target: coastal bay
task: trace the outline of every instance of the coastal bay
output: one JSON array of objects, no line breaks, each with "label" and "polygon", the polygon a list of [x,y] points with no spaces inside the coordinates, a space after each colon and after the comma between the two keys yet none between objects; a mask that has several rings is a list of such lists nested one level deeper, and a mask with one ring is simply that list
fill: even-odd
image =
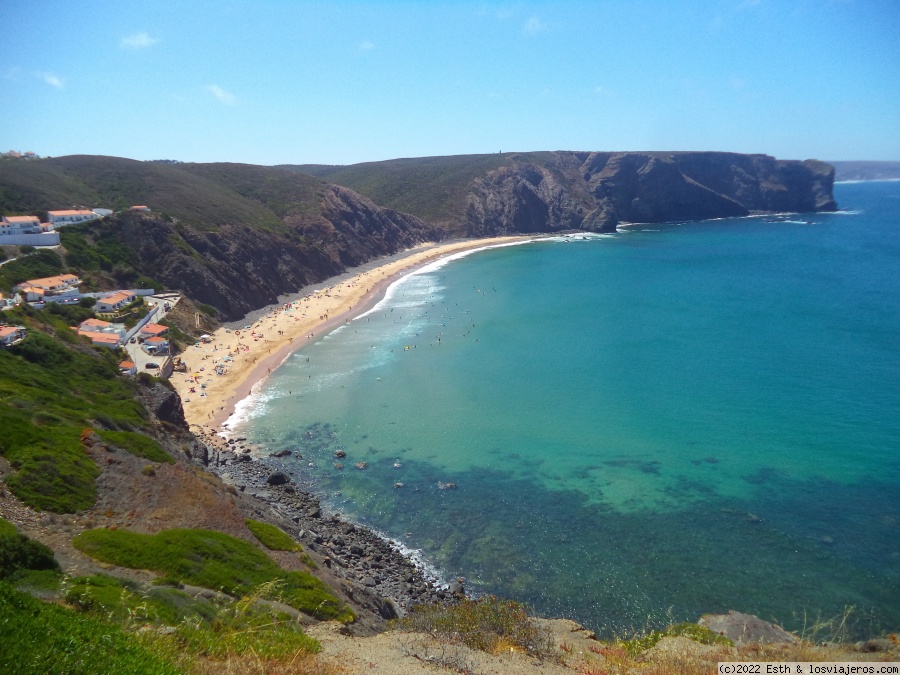
[{"label": "coastal bay", "polygon": [[[304,461],[290,464],[328,508],[416,549],[449,580],[460,574],[476,592],[496,592],[528,602],[546,615],[573,616],[594,628],[628,628],[651,617],[655,621],[729,609],[755,612],[797,628],[805,615],[837,615],[849,604],[859,608],[861,630],[894,623],[898,607],[883,597],[893,597],[897,506],[889,478],[898,468],[889,440],[897,434],[887,410],[894,405],[880,356],[894,335],[884,303],[897,283],[890,261],[893,214],[884,195],[848,191],[849,210],[833,215],[785,216],[637,227],[613,236],[564,238],[480,253],[406,281],[389,304],[294,355],[250,398],[237,433],[272,450],[300,452]],[[838,317],[861,296],[854,324],[868,327],[849,338]]]}]

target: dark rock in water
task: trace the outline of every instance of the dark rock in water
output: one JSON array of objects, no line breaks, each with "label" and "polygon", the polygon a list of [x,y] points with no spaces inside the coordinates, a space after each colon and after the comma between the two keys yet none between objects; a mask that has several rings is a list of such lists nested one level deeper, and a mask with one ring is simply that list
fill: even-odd
[{"label": "dark rock in water", "polygon": [[280,450],[270,453],[271,457],[279,458],[284,457],[291,456],[292,452],[289,450]]},{"label": "dark rock in water", "polygon": [[732,610],[725,614],[710,614],[702,616],[697,623],[709,629],[714,632],[729,638],[737,645],[752,643],[774,644],[781,643],[798,643],[801,639],[778,626],[752,615],[736,612]]},{"label": "dark rock in water", "polygon": [[289,482],[288,476],[282,472],[275,472],[270,475],[266,480],[267,483],[274,486],[279,485],[283,485]]},{"label": "dark rock in water", "polygon": [[347,453],[343,450],[339,450],[335,452],[334,453],[334,457],[339,458],[345,458]]}]

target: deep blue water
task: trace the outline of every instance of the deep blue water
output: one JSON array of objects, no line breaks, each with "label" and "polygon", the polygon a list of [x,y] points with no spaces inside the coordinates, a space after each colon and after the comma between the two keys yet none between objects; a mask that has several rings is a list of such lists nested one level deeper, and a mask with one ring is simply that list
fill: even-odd
[{"label": "deep blue water", "polygon": [[[513,597],[548,615],[573,617],[595,629],[641,627],[728,609],[754,613],[798,629],[813,618],[838,616],[849,605],[860,633],[900,628],[900,182],[838,184],[835,195],[844,212],[633,227],[616,235],[552,240],[478,252],[407,278],[377,310],[294,354],[244,410],[243,432],[267,447],[299,450],[305,458],[293,466],[298,478],[312,483],[332,507],[416,549],[449,577],[464,575],[473,589]],[[346,450],[345,469],[334,468],[333,451]]]}]

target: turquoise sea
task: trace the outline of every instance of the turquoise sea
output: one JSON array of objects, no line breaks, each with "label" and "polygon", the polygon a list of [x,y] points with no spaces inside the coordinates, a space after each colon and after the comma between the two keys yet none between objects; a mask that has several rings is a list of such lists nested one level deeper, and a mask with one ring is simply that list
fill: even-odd
[{"label": "turquoise sea", "polygon": [[799,629],[853,607],[851,624],[859,635],[900,628],[900,181],[836,185],[840,213],[791,215],[630,227],[614,235],[561,238],[480,251],[405,278],[375,310],[293,354],[240,410],[236,430],[268,448],[299,451],[290,468],[334,509],[414,549],[446,578],[465,576],[469,589],[524,601],[544,615],[572,617],[596,630],[642,628],[735,608]]}]

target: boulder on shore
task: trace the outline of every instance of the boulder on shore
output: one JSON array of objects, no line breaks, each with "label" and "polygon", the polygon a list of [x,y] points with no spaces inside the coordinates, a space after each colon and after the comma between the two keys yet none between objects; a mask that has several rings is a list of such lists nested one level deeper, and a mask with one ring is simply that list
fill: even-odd
[{"label": "boulder on shore", "polygon": [[772,623],[765,621],[754,615],[740,613],[732,610],[725,614],[710,614],[704,615],[698,620],[698,624],[730,639],[737,645],[752,643],[774,644],[779,643],[797,643],[801,640],[795,635]]}]

